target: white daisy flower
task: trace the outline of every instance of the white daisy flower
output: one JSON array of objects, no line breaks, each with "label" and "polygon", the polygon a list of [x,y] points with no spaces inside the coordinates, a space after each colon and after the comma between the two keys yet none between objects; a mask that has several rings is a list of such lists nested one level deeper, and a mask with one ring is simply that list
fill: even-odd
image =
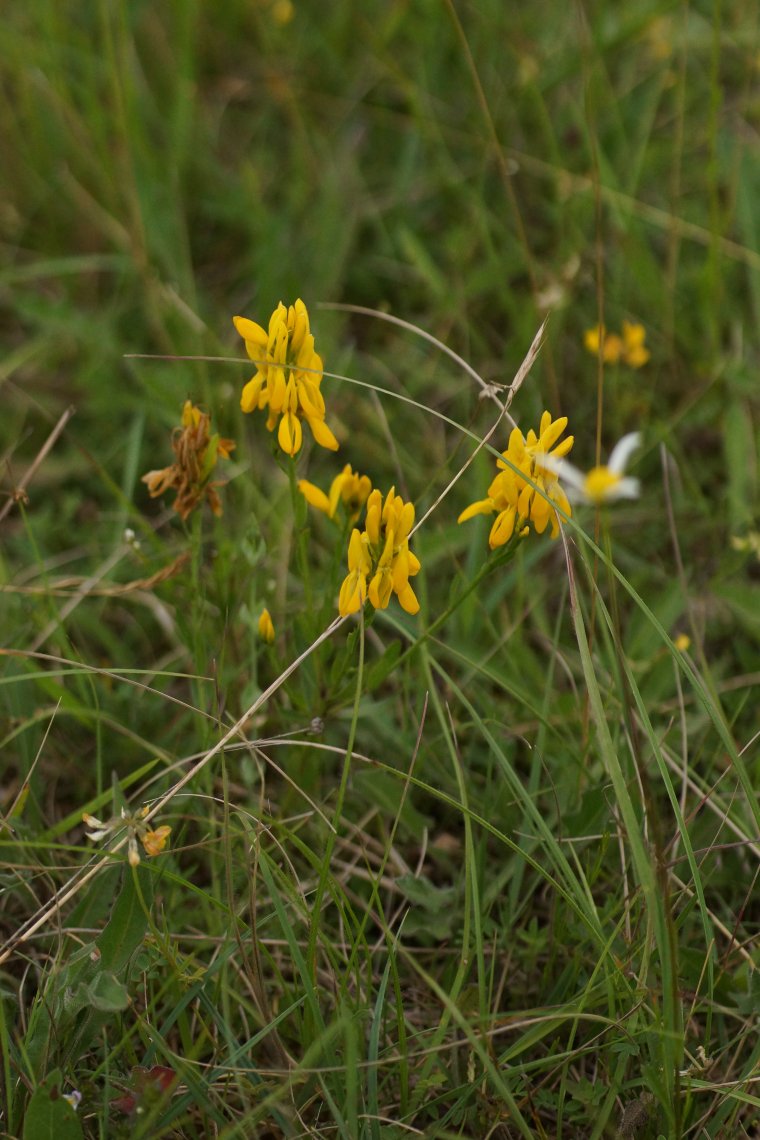
[{"label": "white daisy flower", "polygon": [[584,473],[566,460],[547,455],[541,457],[541,464],[555,472],[562,481],[571,500],[599,505],[624,498],[631,499],[638,498],[640,491],[640,480],[625,475],[625,468],[632,454],[640,445],[642,433],[634,432],[622,437],[612,450],[607,464],[596,466]]}]

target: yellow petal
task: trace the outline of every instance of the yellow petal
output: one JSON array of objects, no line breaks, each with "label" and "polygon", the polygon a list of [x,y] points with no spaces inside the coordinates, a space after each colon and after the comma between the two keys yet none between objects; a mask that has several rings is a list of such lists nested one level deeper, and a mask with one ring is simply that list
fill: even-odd
[{"label": "yellow petal", "polygon": [[340,615],[345,616],[357,612],[365,600],[366,594],[366,579],[355,570],[345,578],[341,587],[338,606]]},{"label": "yellow petal", "polygon": [[273,643],[275,639],[275,631],[271,616],[267,608],[264,608],[258,620],[258,631],[261,638],[269,644]]},{"label": "yellow petal", "polygon": [[496,509],[493,501],[490,497],[486,499],[474,502],[462,511],[459,516],[457,522],[461,523],[470,519],[480,514],[491,514]]},{"label": "yellow petal", "polygon": [[312,416],[307,416],[307,420],[316,441],[322,447],[332,450],[338,450],[339,444],[331,430],[324,421]]},{"label": "yellow petal", "polygon": [[257,373],[244,387],[241,396],[240,404],[241,410],[245,413],[249,413],[257,408],[262,387],[263,377],[262,373]]},{"label": "yellow petal", "polygon": [[329,516],[333,518],[334,511],[331,505],[331,501],[323,491],[314,484],[304,479],[300,479],[297,485],[299,490],[304,496],[309,504]]},{"label": "yellow petal", "polygon": [[500,513],[494,522],[489,537],[489,546],[493,549],[504,544],[509,541],[514,531],[516,512],[514,507],[510,507]]},{"label": "yellow petal", "polygon": [[407,550],[400,550],[393,560],[392,567],[392,574],[393,588],[396,593],[400,595],[408,582],[409,574],[409,555]]},{"label": "yellow petal", "polygon": [[154,856],[161,852],[166,846],[167,839],[172,829],[170,826],[164,825],[154,830],[150,830],[146,832],[142,839],[143,846],[148,856]]},{"label": "yellow petal", "polygon": [[542,418],[542,428],[539,439],[539,448],[542,452],[546,453],[550,452],[561,436],[566,428],[568,423],[567,417],[560,417],[552,423],[551,420],[547,427],[543,429],[544,417],[549,414],[545,412]]},{"label": "yellow petal", "polygon": [[246,343],[246,349],[252,359],[260,359],[265,354],[268,342],[268,334],[260,325],[244,317],[236,316],[232,318],[236,329]]},{"label": "yellow petal", "polygon": [[408,582],[403,590],[398,595],[400,604],[405,611],[412,615],[416,614],[419,610],[420,604],[410,584]]},{"label": "yellow petal", "polygon": [[393,589],[393,581],[390,567],[383,567],[377,571],[369,585],[368,596],[371,603],[376,609],[383,609],[387,608]]},{"label": "yellow petal", "polygon": [[306,307],[302,300],[299,297],[292,308],[293,316],[293,326],[291,336],[291,350],[297,354],[303,344],[305,338],[309,333],[309,319]]},{"label": "yellow petal", "polygon": [[310,377],[301,374],[297,381],[298,398],[302,409],[305,415],[323,419],[325,414],[325,402],[320,390]]},{"label": "yellow petal", "polygon": [[298,417],[292,413],[287,412],[281,418],[278,430],[278,443],[281,449],[292,457],[296,455],[302,446],[302,429]]}]

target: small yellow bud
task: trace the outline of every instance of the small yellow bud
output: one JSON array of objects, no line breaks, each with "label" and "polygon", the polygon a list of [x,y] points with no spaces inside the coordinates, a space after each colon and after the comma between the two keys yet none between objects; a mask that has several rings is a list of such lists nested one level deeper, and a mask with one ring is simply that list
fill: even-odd
[{"label": "small yellow bud", "polygon": [[273,643],[275,639],[275,630],[270,613],[267,608],[264,607],[258,621],[258,631],[261,638],[269,644]]}]

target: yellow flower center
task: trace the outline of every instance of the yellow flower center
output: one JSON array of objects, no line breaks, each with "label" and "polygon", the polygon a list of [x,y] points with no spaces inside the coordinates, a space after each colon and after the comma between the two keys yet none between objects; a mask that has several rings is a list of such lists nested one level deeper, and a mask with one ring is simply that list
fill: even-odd
[{"label": "yellow flower center", "polygon": [[610,493],[621,481],[621,475],[613,472],[606,466],[593,467],[585,476],[584,489],[588,498],[597,503],[603,502],[608,498]]}]

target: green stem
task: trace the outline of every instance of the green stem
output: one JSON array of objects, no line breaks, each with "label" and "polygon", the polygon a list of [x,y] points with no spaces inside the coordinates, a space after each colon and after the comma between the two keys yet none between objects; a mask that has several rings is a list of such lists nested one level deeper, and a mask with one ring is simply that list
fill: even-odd
[{"label": "green stem", "polygon": [[510,543],[500,555],[493,559],[486,561],[476,575],[463,591],[421,634],[397,659],[394,668],[399,666],[416,652],[437,630],[443,626],[462,604],[489,574],[502,567],[513,558],[517,550],[517,543]]},{"label": "green stem", "polygon": [[321,867],[319,881],[316,889],[312,911],[313,916],[309,939],[307,958],[311,965],[312,975],[316,986],[317,972],[317,943],[323,899],[327,888],[331,859],[338,833],[351,766],[352,755],[358,726],[360,701],[362,694],[365,648],[363,612],[360,616],[359,658],[350,729],[331,829],[328,833],[325,852]]},{"label": "green stem", "polygon": [[307,550],[308,530],[304,523],[304,513],[305,501],[303,496],[298,489],[295,470],[295,460],[291,458],[287,466],[293,513],[293,520],[297,563],[304,590],[304,607],[309,620],[309,633],[314,634],[312,617],[313,613],[313,595],[311,583],[310,567]]}]

